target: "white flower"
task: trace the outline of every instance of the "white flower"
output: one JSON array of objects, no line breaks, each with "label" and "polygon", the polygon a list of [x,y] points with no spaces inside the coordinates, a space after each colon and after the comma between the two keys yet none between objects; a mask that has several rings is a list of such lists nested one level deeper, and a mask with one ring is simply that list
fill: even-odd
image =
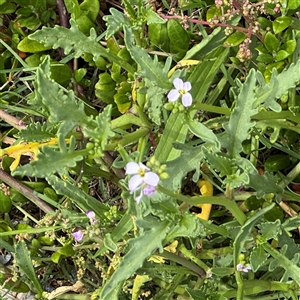
[{"label": "white flower", "polygon": [[252,267],[248,265],[248,266],[241,263],[239,263],[236,268],[238,272],[239,271],[243,272],[248,273],[248,271],[253,270],[250,268]]},{"label": "white flower", "polygon": [[137,204],[138,203],[139,203],[143,195],[152,195],[155,191],[155,187],[158,185],[159,181],[159,176],[155,173],[150,171],[150,169],[143,164],[134,162],[129,162],[126,166],[126,174],[133,175],[129,181],[128,187],[131,194],[141,189],[141,191],[140,195],[136,197]]},{"label": "white flower", "polygon": [[179,78],[175,78],[173,82],[175,89],[173,89],[168,93],[167,97],[170,102],[175,102],[181,96],[183,106],[187,107],[192,105],[192,95],[188,92],[192,89],[191,84],[189,81],[185,82],[181,81],[183,80]]}]

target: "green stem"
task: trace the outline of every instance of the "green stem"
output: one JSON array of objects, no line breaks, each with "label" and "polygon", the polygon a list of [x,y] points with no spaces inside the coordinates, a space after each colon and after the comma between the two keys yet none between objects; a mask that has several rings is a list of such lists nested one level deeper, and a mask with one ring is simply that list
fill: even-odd
[{"label": "green stem", "polygon": [[181,194],[175,193],[161,186],[158,186],[157,190],[171,197],[194,206],[198,205],[199,204],[212,204],[225,206],[242,226],[245,223],[247,219],[245,215],[236,203],[233,201],[223,197],[211,196],[210,196],[188,197]]},{"label": "green stem", "polygon": [[206,277],[206,273],[203,269],[193,262],[190,261],[183,257],[181,257],[173,253],[167,251],[163,251],[163,253],[157,255],[161,256],[167,259],[177,263],[183,266],[184,266],[192,271],[200,277]]},{"label": "green stem", "polygon": [[237,271],[235,271],[235,275],[237,283],[237,294],[236,299],[239,300],[243,300],[244,288],[244,284],[243,280],[241,276],[241,272]]},{"label": "green stem", "polygon": [[180,244],[178,248],[179,251],[182,252],[183,255],[192,261],[203,269],[207,272],[210,268],[201,260],[195,256],[182,244]]},{"label": "green stem", "polygon": [[147,128],[141,128],[132,133],[127,134],[125,137],[115,142],[110,143],[105,146],[105,150],[108,151],[116,150],[114,149],[119,145],[124,146],[130,144],[134,142],[138,142],[136,141],[143,136],[147,135],[149,133],[149,129]]},{"label": "green stem", "polygon": [[279,182],[278,186],[284,189],[288,184],[300,174],[300,161],[287,175],[286,177]]}]

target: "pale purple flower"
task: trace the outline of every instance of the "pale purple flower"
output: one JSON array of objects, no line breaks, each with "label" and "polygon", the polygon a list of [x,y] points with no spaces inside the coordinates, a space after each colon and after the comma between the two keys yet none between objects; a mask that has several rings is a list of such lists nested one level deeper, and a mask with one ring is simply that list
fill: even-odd
[{"label": "pale purple flower", "polygon": [[140,195],[136,197],[136,203],[137,201],[138,205],[141,200],[144,194],[145,195],[150,196],[154,194],[156,190],[154,186],[148,185],[146,185],[146,187],[142,189]]},{"label": "pale purple flower", "polygon": [[188,92],[192,89],[191,84],[189,81],[185,82],[183,82],[183,80],[179,78],[175,78],[173,82],[175,89],[173,89],[168,93],[167,97],[170,102],[174,102],[178,100],[181,95],[182,104],[186,107],[191,106],[192,102],[192,95]]},{"label": "pale purple flower", "polygon": [[240,263],[236,266],[237,271],[248,273],[251,269],[251,266],[247,265],[245,266],[244,264]]},{"label": "pale purple flower", "polygon": [[86,213],[87,217],[89,218],[91,223],[93,224],[97,223],[97,221],[96,216],[94,211],[90,210],[89,209]]},{"label": "pale purple flower", "polygon": [[130,175],[134,175],[130,178],[128,186],[131,194],[141,189],[140,195],[136,197],[137,204],[138,203],[139,203],[143,195],[149,195],[154,193],[155,189],[159,182],[159,177],[156,173],[152,172],[148,167],[141,163],[132,162],[128,162],[126,166],[126,174]]},{"label": "pale purple flower", "polygon": [[76,227],[71,234],[74,238],[76,242],[78,242],[82,240],[84,235],[81,229],[77,227]]}]

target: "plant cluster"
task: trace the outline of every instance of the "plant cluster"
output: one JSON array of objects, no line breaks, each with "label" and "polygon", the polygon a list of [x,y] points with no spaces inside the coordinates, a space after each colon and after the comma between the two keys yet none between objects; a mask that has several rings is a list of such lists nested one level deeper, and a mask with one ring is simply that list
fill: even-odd
[{"label": "plant cluster", "polygon": [[133,299],[212,299],[298,299],[300,294],[299,217],[300,156],[299,152],[300,114],[299,109],[300,53],[299,0],[281,1],[180,1],[176,4],[164,1],[160,4],[141,0],[124,0],[112,7],[97,0],[0,0],[0,115],[1,119],[0,220],[0,286],[8,292],[33,292],[36,299],[99,299],[104,300]]}]

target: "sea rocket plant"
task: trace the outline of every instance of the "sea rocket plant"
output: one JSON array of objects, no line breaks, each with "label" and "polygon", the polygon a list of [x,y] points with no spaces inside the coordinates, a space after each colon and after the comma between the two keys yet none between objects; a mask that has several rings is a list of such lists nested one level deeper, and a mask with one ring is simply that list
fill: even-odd
[{"label": "sea rocket plant", "polygon": [[167,97],[170,102],[176,102],[181,95],[181,98],[183,106],[187,107],[191,106],[192,102],[192,95],[188,92],[192,89],[191,84],[189,81],[185,82],[183,82],[183,80],[179,78],[175,78],[173,82],[175,89],[173,89],[168,93]]},{"label": "sea rocket plant", "polygon": [[126,174],[130,175],[134,175],[130,178],[128,186],[131,194],[132,194],[137,191],[141,191],[140,192],[139,196],[136,197],[136,202],[139,203],[143,195],[149,195],[147,196],[153,195],[155,191],[155,187],[158,185],[159,181],[159,176],[154,172],[150,171],[150,169],[143,164],[134,162],[129,162],[126,166]]}]

